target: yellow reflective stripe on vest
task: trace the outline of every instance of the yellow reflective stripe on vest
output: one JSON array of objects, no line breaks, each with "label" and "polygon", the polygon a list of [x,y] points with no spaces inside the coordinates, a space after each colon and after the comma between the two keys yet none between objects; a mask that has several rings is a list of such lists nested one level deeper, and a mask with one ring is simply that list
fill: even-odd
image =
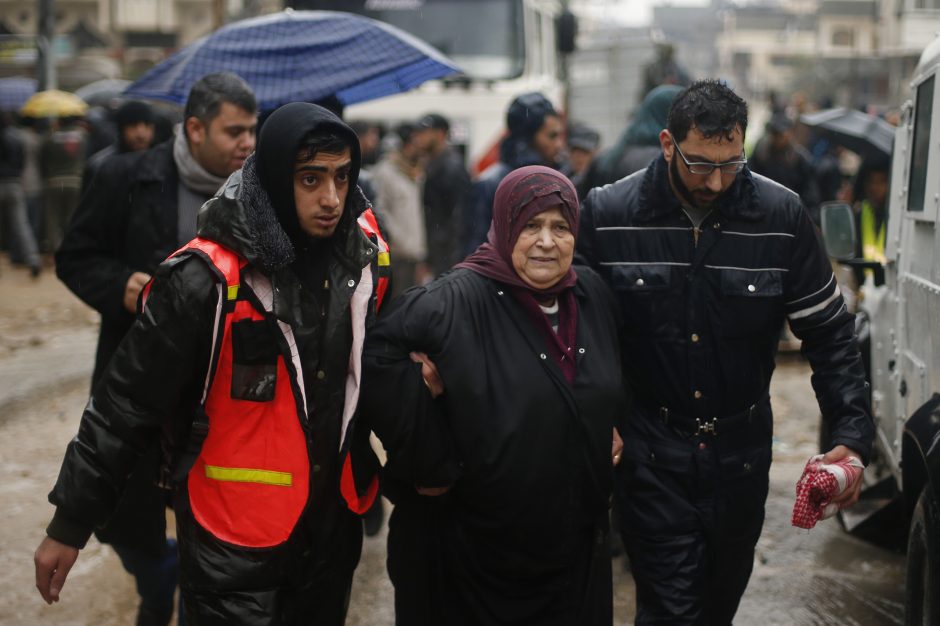
[{"label": "yellow reflective stripe on vest", "polygon": [[886,259],[884,254],[886,238],[886,221],[882,221],[877,233],[875,231],[875,217],[874,210],[871,204],[867,200],[862,202],[861,221],[861,233],[863,258],[877,261],[884,263]]},{"label": "yellow reflective stripe on vest", "polygon": [[245,482],[278,486],[292,486],[292,474],[288,472],[282,472],[256,469],[240,468],[231,468],[208,465],[205,465],[205,473],[208,478],[221,481],[240,482]]},{"label": "yellow reflective stripe on vest", "polygon": [[227,287],[227,300],[233,300],[237,299],[239,289],[239,285],[237,284],[235,285],[231,285]]},{"label": "yellow reflective stripe on vest", "polygon": [[390,256],[389,252],[379,252],[378,259],[378,266],[390,266]]}]

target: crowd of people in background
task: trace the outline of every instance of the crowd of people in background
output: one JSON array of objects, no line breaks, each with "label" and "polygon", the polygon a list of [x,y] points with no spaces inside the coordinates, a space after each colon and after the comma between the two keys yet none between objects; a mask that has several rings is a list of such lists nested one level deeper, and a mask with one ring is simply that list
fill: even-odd
[{"label": "crowd of people in background", "polygon": [[[566,120],[552,102],[539,93],[520,94],[506,110],[506,134],[500,141],[497,161],[479,170],[466,158],[465,145],[452,142],[447,112],[428,112],[418,119],[403,121],[392,127],[363,120],[349,122],[359,137],[364,162],[360,185],[386,226],[397,250],[396,293],[442,274],[486,239],[495,188],[508,172],[526,165],[548,165],[569,177],[582,200],[590,189],[609,184],[645,167],[660,151],[659,137],[669,106],[681,87],[673,83],[654,86],[636,107],[620,135],[605,142],[587,120]],[[93,107],[84,118],[20,119],[8,111],[0,115],[0,243],[13,261],[37,276],[61,243],[75,207],[101,165],[112,155],[148,149],[170,138],[174,117],[146,102],[114,100],[110,105]],[[799,93],[786,103],[771,95],[769,121],[747,138],[748,168],[796,191],[815,221],[822,202],[841,201],[854,205],[860,220],[871,219],[877,232],[884,220],[883,200],[866,198],[867,177],[886,170],[885,157],[869,156],[863,167],[862,158],[800,123],[799,115],[831,104],[814,105]],[[895,125],[898,117],[887,110],[882,116]],[[342,117],[342,107],[319,102]]]},{"label": "crowd of people in background", "polygon": [[93,107],[83,117],[43,118],[19,117],[12,112],[0,111],[0,241],[14,266],[24,266],[35,278],[51,263],[52,256],[60,246],[82,195],[104,162],[115,154],[146,150],[169,137],[171,124],[170,115],[145,102],[116,99],[109,103]]}]

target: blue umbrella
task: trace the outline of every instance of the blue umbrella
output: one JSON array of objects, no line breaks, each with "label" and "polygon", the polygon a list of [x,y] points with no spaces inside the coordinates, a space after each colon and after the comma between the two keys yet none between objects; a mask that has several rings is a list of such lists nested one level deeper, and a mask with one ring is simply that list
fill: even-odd
[{"label": "blue umbrella", "polygon": [[37,84],[35,79],[23,77],[11,77],[0,79],[0,111],[18,111],[26,101],[36,92]]},{"label": "blue umbrella", "polygon": [[231,23],[186,47],[150,70],[128,88],[125,96],[162,99],[183,104],[193,83],[208,73],[227,71],[240,75],[254,89],[260,110],[270,110],[291,101],[317,101],[332,95],[347,105],[407,91],[430,79],[443,77],[461,71],[454,63],[429,45],[401,30],[387,24],[357,15],[339,12],[287,10],[279,13]]}]

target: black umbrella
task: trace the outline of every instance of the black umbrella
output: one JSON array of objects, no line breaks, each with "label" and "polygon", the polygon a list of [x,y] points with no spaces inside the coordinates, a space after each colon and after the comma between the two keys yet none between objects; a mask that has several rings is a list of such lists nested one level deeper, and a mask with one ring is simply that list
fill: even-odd
[{"label": "black umbrella", "polygon": [[109,106],[116,100],[121,98],[121,94],[132,82],[128,80],[118,79],[103,79],[88,84],[76,90],[75,94],[81,98],[91,106]]},{"label": "black umbrella", "polygon": [[864,157],[877,154],[890,155],[893,147],[895,128],[881,118],[855,110],[840,107],[802,115],[800,119],[802,123],[819,131],[833,142]]}]

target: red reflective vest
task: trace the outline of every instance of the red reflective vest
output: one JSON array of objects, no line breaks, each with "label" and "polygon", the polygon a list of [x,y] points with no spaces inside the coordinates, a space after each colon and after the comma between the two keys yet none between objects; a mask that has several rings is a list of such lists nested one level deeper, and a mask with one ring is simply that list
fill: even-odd
[{"label": "red reflective vest", "polygon": [[[257,548],[276,546],[287,540],[305,509],[309,496],[310,462],[303,424],[307,404],[300,359],[290,325],[276,321],[290,354],[279,348],[269,364],[243,366],[234,359],[233,325],[262,321],[273,308],[273,293],[268,278],[250,268],[240,255],[214,242],[197,237],[171,256],[187,252],[203,256],[220,278],[220,296],[213,339],[214,351],[207,378],[202,405],[208,424],[207,434],[186,479],[191,509],[199,524],[217,538],[235,545]],[[362,515],[371,505],[379,489],[376,475],[371,477],[363,494],[356,487],[347,433],[358,400],[365,321],[373,290],[372,264],[365,266],[350,303],[353,338],[341,432],[340,492],[350,510]],[[359,218],[360,229],[379,247],[376,305],[377,312],[388,286],[389,251],[370,209]],[[265,309],[260,310],[243,296],[243,281]],[[252,399],[244,399],[245,384],[249,393],[261,393]],[[293,367],[288,369],[285,358],[291,359]]]}]

